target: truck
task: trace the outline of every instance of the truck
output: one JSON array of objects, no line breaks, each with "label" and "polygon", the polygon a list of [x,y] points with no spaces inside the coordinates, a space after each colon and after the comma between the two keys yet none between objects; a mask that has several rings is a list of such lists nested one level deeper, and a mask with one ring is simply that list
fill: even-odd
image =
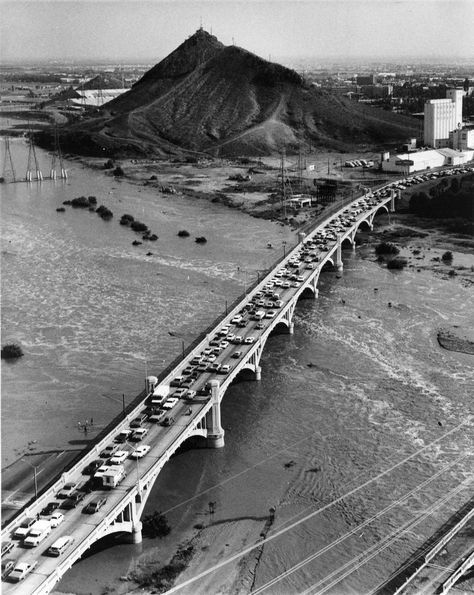
[{"label": "truck", "polygon": [[255,320],[262,320],[264,317],[265,319],[265,314],[266,314],[264,310],[258,310],[254,313],[253,318]]},{"label": "truck", "polygon": [[169,395],[170,391],[170,387],[167,385],[160,385],[155,388],[151,397],[150,405],[153,407],[160,407],[166,400]]},{"label": "truck", "polygon": [[105,472],[101,475],[103,487],[111,489],[116,487],[127,475],[125,469],[123,465],[118,465],[111,467]]},{"label": "truck", "polygon": [[37,520],[31,527],[30,531],[28,535],[24,540],[23,545],[26,547],[35,547],[49,535],[52,529],[50,520]]}]

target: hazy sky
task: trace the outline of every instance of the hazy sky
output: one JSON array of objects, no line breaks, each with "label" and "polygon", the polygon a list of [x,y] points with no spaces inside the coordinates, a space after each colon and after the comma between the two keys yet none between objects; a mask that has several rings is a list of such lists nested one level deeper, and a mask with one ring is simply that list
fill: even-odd
[{"label": "hazy sky", "polygon": [[107,60],[136,59],[151,62],[162,58],[173,50],[199,27],[201,18],[205,29],[210,30],[226,45],[233,42],[264,57],[323,57],[371,56],[377,58],[402,56],[408,58],[437,56],[474,58],[474,0],[184,0],[61,0],[0,0],[0,57],[2,62],[43,59],[102,59]]}]

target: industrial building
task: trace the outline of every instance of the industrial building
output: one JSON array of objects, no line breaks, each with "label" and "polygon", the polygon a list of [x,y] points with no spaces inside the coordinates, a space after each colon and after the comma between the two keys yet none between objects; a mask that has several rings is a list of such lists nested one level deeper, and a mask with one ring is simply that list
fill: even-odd
[{"label": "industrial building", "polygon": [[397,173],[405,176],[414,172],[446,166],[456,166],[464,164],[472,160],[474,156],[474,150],[466,151],[457,151],[450,148],[440,148],[442,149],[425,150],[414,152],[401,153],[392,155],[385,153],[382,156],[381,167],[383,171]]},{"label": "industrial building", "polygon": [[455,149],[461,150],[465,150],[474,149],[474,126],[470,126],[459,129],[450,132],[450,146]]},{"label": "industrial building", "polygon": [[425,103],[424,110],[424,141],[425,145],[437,148],[448,147],[450,143],[450,133],[453,131],[462,127],[462,102],[465,91],[461,89],[450,89],[446,91],[447,99],[440,99],[430,100]]}]

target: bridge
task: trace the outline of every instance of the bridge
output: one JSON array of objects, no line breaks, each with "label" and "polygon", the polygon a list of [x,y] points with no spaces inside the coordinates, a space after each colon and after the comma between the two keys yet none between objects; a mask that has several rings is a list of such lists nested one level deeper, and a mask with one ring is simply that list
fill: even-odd
[{"label": "bridge", "polygon": [[[14,530],[27,518],[36,517],[66,483],[84,484],[83,468],[97,458],[106,446],[112,444],[117,433],[130,427],[130,422],[146,408],[147,395],[102,439],[36,499],[28,504],[2,531],[2,545],[9,541],[16,544],[8,557],[34,565],[30,573],[19,583],[4,582],[3,594],[42,595],[48,593],[74,563],[98,540],[113,533],[123,533],[132,544],[142,540],[142,524],[140,520],[152,487],[163,467],[183,443],[192,438],[204,446],[215,448],[223,447],[225,437],[221,422],[220,405],[227,389],[239,374],[246,371],[260,381],[262,371],[260,361],[267,340],[274,331],[294,332],[293,316],[297,302],[303,297],[317,297],[319,277],[324,267],[330,266],[341,273],[343,269],[342,251],[344,242],[355,247],[356,234],[362,225],[372,230],[375,216],[381,211],[393,212],[398,191],[395,183],[391,183],[344,206],[307,234],[299,234],[297,245],[268,273],[159,384],[168,388],[197,355],[201,354],[215,337],[230,339],[215,361],[230,368],[224,374],[202,371],[193,382],[192,389],[198,393],[191,401],[179,400],[171,412],[175,422],[168,427],[159,424],[145,423],[148,433],[145,441],[151,448],[144,458],[123,462],[128,475],[116,488],[95,490],[83,499],[83,506],[98,495],[108,498],[102,508],[94,514],[82,514],[82,505],[64,512],[64,521],[57,527],[36,548],[28,549],[13,538]],[[66,534],[75,540],[57,559],[45,554],[52,543]],[[262,309],[266,315],[260,320],[247,316],[250,306]],[[269,307],[264,294],[279,291],[278,299]],[[233,327],[231,320],[240,315],[244,315],[245,325]],[[238,345],[236,338],[233,333],[240,335]],[[152,378],[148,390],[154,387]]]}]

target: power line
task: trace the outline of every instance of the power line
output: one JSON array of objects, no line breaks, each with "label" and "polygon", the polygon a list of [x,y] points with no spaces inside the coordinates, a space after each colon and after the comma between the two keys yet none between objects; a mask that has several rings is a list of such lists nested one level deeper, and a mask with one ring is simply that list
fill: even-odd
[{"label": "power line", "polygon": [[471,421],[471,415],[468,418],[438,438],[429,443],[377,475],[317,510],[307,515],[301,519],[265,538],[253,545],[246,548],[191,578],[171,588],[167,593],[171,594],[176,592],[182,588],[191,584],[230,563],[244,556],[254,550],[284,534],[288,531],[312,518],[371,484],[381,478],[390,473],[395,469],[403,465],[434,445],[440,442],[453,433],[457,431]]},{"label": "power line", "polygon": [[311,555],[291,568],[287,570],[252,592],[252,595],[257,595],[278,582],[317,558],[326,553],[331,549],[341,543],[349,537],[357,533],[378,518],[382,516],[393,508],[401,504],[425,487],[430,483],[435,480],[442,474],[454,466],[467,457],[472,455],[469,453],[460,456],[456,460],[449,463],[432,476],[408,492],[403,496],[390,504],[383,509],[348,532],[344,534],[326,546]]},{"label": "power line", "polygon": [[[399,538],[413,529],[465,488],[473,479],[466,479],[450,492],[439,499],[414,519],[408,521],[378,542],[370,547],[364,552],[331,573],[304,591],[301,595],[310,595],[313,589],[320,586],[329,579],[333,577],[345,569],[344,573],[313,595],[322,595],[328,590],[372,559]],[[347,569],[354,563],[354,567]]]}]

